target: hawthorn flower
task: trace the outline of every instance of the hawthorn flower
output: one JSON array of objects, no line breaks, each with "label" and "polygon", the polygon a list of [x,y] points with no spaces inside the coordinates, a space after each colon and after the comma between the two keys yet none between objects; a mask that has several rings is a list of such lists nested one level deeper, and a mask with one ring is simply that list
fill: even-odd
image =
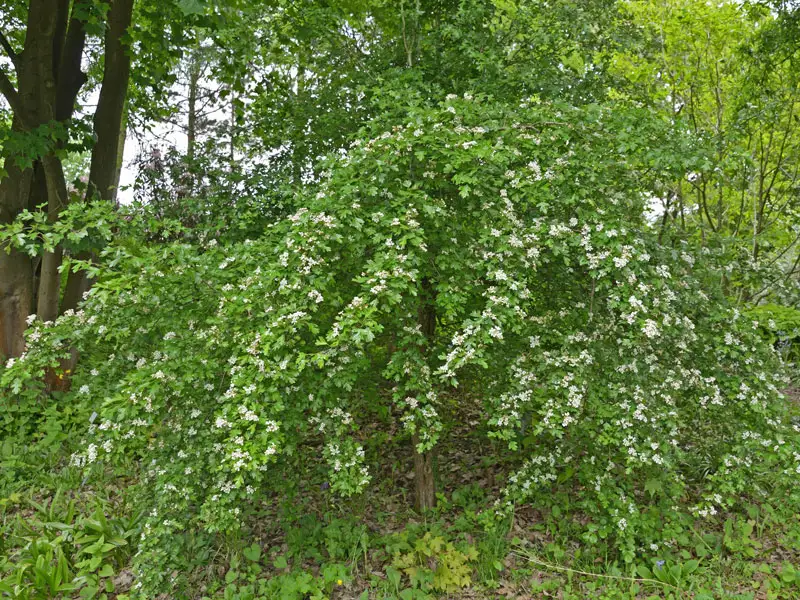
[{"label": "hawthorn flower", "polygon": [[660,336],[660,330],[656,321],[651,319],[647,319],[642,329],[642,330],[647,337],[652,339]]}]

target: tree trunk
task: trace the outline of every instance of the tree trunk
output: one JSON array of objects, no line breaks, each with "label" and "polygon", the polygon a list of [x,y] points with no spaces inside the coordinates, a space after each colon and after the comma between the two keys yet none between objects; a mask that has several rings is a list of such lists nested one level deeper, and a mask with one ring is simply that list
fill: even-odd
[{"label": "tree trunk", "polygon": [[[59,313],[59,305],[61,281],[61,276],[59,269],[62,259],[62,250],[59,245],[51,252],[46,252],[43,256],[38,288],[37,307],[37,317],[43,321],[52,321],[56,319]],[[56,221],[67,203],[67,197],[66,186],[61,162],[53,156],[47,156],[41,160],[47,186],[48,208],[48,221],[52,223]]]},{"label": "tree trunk", "polygon": [[[433,469],[433,450],[428,450],[421,453],[416,449],[420,441],[416,433],[413,437],[414,450],[415,486],[415,506],[418,511],[424,511],[436,507],[436,493]],[[427,278],[422,281],[423,298],[418,313],[418,318],[422,332],[426,339],[426,354],[430,353],[435,334],[436,316],[434,301],[435,291]]]},{"label": "tree trunk", "polygon": [[433,469],[433,451],[428,451],[421,453],[415,450],[420,440],[416,433],[412,439],[415,448],[414,459],[415,487],[415,508],[421,512],[434,508],[436,506],[435,483]]},{"label": "tree trunk", "polygon": [[[31,259],[24,253],[14,250],[7,254],[4,248],[0,248],[0,359],[19,356],[24,351],[23,334],[26,327],[26,319],[30,313],[33,301],[33,265]],[[33,169],[20,170],[12,161],[6,159],[7,176],[0,181],[0,224],[4,225],[12,222],[21,211],[28,207],[33,179]]]},{"label": "tree trunk", "polygon": [[[12,127],[17,133],[52,122],[55,118],[56,82],[54,74],[55,46],[64,29],[59,23],[59,19],[64,19],[63,0],[30,0],[27,18],[24,50],[16,57],[17,85],[16,89],[2,72],[2,91],[12,110],[14,116]],[[6,358],[20,355],[24,350],[24,333],[27,318],[33,309],[33,266],[30,258],[17,251],[6,253],[3,249],[0,253],[0,354]],[[16,164],[13,156],[4,155],[7,176],[0,184],[0,224],[12,223],[22,210],[41,203],[36,193],[41,189],[33,168],[20,169]]]},{"label": "tree trunk", "polygon": [[105,42],[103,81],[94,118],[94,127],[96,142],[92,152],[89,180],[89,194],[98,194],[100,198],[113,201],[116,197],[117,174],[119,165],[120,133],[124,121],[123,116],[130,74],[131,58],[123,39],[131,24],[133,0],[112,0],[108,16],[108,27]]},{"label": "tree trunk", "polygon": [[[133,0],[112,0],[108,15],[108,27],[105,39],[104,65],[103,80],[93,121],[96,142],[92,150],[87,198],[99,197],[104,200],[115,201],[120,177],[125,138],[125,107],[130,76],[131,58],[129,51],[123,40],[132,22]],[[60,311],[76,310],[84,295],[91,285],[91,281],[83,269],[76,272],[70,271]],[[61,369],[65,372],[74,371],[78,358],[78,351],[72,347],[69,358],[61,361]],[[68,388],[71,378],[65,377],[57,381],[61,388]],[[77,258],[84,260],[91,258],[91,253],[80,253]]]},{"label": "tree trunk", "polygon": [[201,64],[202,58],[198,47],[190,58],[188,73],[189,77],[187,132],[187,158],[190,164],[190,169],[195,157],[195,153],[197,133],[197,110],[200,74],[201,70]]},{"label": "tree trunk", "polygon": [[[81,59],[86,38],[85,25],[81,15],[91,0],[29,0],[24,48],[18,55],[11,54],[17,73],[17,89],[4,73],[0,71],[0,89],[14,113],[14,130],[23,131],[56,121],[69,125],[78,92],[87,79],[81,68]],[[94,121],[97,142],[93,150],[89,190],[97,192],[102,198],[113,200],[118,186],[123,142],[120,138],[130,72],[131,59],[123,40],[131,23],[133,0],[111,0],[105,44],[104,77]],[[40,159],[35,168],[19,169],[10,156],[4,156],[8,175],[0,184],[0,223],[11,223],[24,208],[34,208],[46,203],[50,221],[55,220],[68,201],[61,163],[53,151]],[[34,303],[34,269],[30,258],[18,252],[0,252],[0,356],[18,356],[24,349],[23,333]],[[53,320],[59,311],[61,248],[42,257],[36,305],[39,318]],[[88,283],[84,274],[72,274],[62,309],[75,308]]]},{"label": "tree trunk", "polygon": [[[19,356],[24,350],[23,334],[27,325],[26,320],[31,311],[33,299],[33,266],[30,258],[24,253],[14,250],[9,253],[0,248],[0,359]],[[27,206],[33,177],[33,169],[28,169],[23,171],[7,161],[7,175],[0,183],[0,224],[9,224]]]},{"label": "tree trunk", "polygon": [[[86,275],[85,271],[80,270],[74,273],[70,271],[61,305],[61,312],[62,314],[68,310],[76,310],[84,295],[89,289],[91,285],[91,281]],[[79,260],[86,261],[92,258],[91,252],[81,252],[75,257]]]},{"label": "tree trunk", "polygon": [[[103,79],[94,119],[96,142],[92,151],[87,198],[91,199],[96,195],[105,200],[115,201],[120,177],[121,163],[124,150],[124,111],[130,76],[131,58],[123,39],[132,21],[133,0],[112,0],[108,15],[109,25],[105,40],[104,68]],[[61,311],[76,310],[84,294],[89,288],[91,283],[83,270],[69,273]],[[85,261],[92,255],[82,254],[77,257]]]},{"label": "tree trunk", "polygon": [[41,269],[37,297],[37,308],[36,313],[39,319],[43,321],[54,321],[58,315],[60,288],[60,274],[59,269],[62,259],[62,248],[58,245],[53,252],[45,252],[42,258]]},{"label": "tree trunk", "polygon": [[[56,120],[68,125],[74,114],[75,103],[80,89],[88,78],[81,68],[81,60],[86,38],[84,23],[79,16],[89,0],[76,0],[72,8],[72,15],[68,22],[69,0],[59,0],[57,28],[53,41],[53,76],[56,83],[54,112]],[[56,319],[59,313],[61,282],[61,274],[59,270],[64,252],[60,246],[49,252],[45,252],[42,258],[39,279],[37,286],[36,311],[38,318],[44,321],[51,321]],[[48,222],[55,222],[69,201],[62,165],[59,159],[51,155],[40,160],[44,177],[48,208]]]}]

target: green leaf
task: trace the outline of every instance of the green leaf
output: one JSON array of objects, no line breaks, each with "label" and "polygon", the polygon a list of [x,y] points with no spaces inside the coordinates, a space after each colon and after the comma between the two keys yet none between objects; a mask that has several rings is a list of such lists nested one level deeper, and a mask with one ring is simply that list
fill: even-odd
[{"label": "green leaf", "polygon": [[200,0],[180,0],[178,5],[184,16],[198,15],[204,13],[204,3]]},{"label": "green leaf", "polygon": [[249,547],[244,549],[243,553],[246,558],[251,561],[256,562],[260,559],[261,553],[261,548],[259,544],[254,543]]},{"label": "green leaf", "polygon": [[657,494],[661,494],[663,491],[663,485],[660,479],[648,479],[645,484],[645,491],[649,492],[651,497]]},{"label": "green leaf", "polygon": [[113,566],[109,564],[105,564],[97,574],[101,577],[111,577],[114,575],[114,571]]}]

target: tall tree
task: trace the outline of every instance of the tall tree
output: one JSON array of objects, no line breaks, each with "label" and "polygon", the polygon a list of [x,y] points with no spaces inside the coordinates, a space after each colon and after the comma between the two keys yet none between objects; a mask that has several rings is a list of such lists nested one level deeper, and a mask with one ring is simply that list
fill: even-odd
[{"label": "tall tree", "polygon": [[[90,59],[102,62],[98,101],[94,114],[93,143],[87,197],[114,200],[118,183],[124,137],[125,108],[131,72],[131,27],[135,0],[30,0],[27,6],[0,6],[0,14],[12,22],[25,24],[10,35],[2,35],[2,45],[14,72],[0,68],[0,90],[12,113],[12,124],[2,151],[6,174],[0,182],[0,223],[9,224],[24,210],[37,210],[45,205],[50,220],[56,220],[69,201],[61,160],[74,132],[79,94],[88,80],[82,62],[87,52],[87,38],[97,38],[104,50],[99,55],[89,52]],[[18,356],[23,350],[22,334],[33,311],[43,320],[52,320],[62,311],[76,307],[86,288],[85,274],[81,272],[71,274],[62,300],[60,271],[63,249],[57,247],[46,250],[39,261],[13,249],[0,253],[0,356]],[[15,49],[13,39],[23,39],[21,49]]]}]

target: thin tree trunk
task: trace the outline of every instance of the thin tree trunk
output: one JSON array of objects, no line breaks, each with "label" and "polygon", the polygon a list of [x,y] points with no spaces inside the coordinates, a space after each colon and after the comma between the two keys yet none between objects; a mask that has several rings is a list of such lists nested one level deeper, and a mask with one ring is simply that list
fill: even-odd
[{"label": "thin tree trunk", "polygon": [[[70,271],[67,281],[61,305],[61,313],[71,310],[76,310],[82,300],[84,295],[90,288],[93,281],[87,276],[85,271],[80,270],[76,272]],[[92,257],[91,252],[81,252],[75,258],[82,261],[89,261]]]},{"label": "thin tree trunk", "polygon": [[235,156],[236,134],[236,119],[235,96],[235,91],[232,85],[230,88],[230,135],[229,160],[229,166],[230,172],[234,172],[235,168]]},{"label": "thin tree trunk", "polygon": [[[412,439],[414,446],[415,498],[415,506],[418,511],[424,511],[436,507],[436,493],[433,466],[434,457],[432,449],[420,453],[417,448],[420,441],[418,434],[415,434]],[[426,355],[430,352],[435,337],[436,314],[434,302],[435,291],[427,278],[422,281],[423,296],[418,314],[418,319],[422,332],[426,339]]]},{"label": "thin tree trunk", "polygon": [[414,459],[415,487],[415,508],[420,512],[436,507],[435,484],[433,469],[433,454],[431,450],[421,453],[416,451],[416,447],[420,440],[416,433],[412,439],[415,448]]},{"label": "thin tree trunk", "polygon": [[187,158],[190,164],[195,160],[195,152],[197,132],[197,105],[199,86],[201,59],[199,47],[194,52],[190,60],[189,69],[189,83],[187,131]]},{"label": "thin tree trunk", "polygon": [[59,269],[62,259],[62,249],[58,245],[53,252],[45,252],[42,259],[37,298],[37,308],[36,313],[39,319],[43,321],[54,321],[58,315],[60,290],[60,274]]},{"label": "thin tree trunk", "polygon": [[195,194],[196,182],[196,168],[195,164],[197,135],[197,118],[198,100],[203,57],[201,48],[198,44],[191,54],[188,65],[188,84],[187,139],[186,173],[181,178],[181,186],[184,190],[178,197],[191,197]]},{"label": "thin tree trunk", "polygon": [[[59,270],[62,259],[62,248],[58,246],[51,252],[46,252],[43,256],[38,288],[37,305],[37,317],[43,321],[52,321],[56,319],[59,313],[59,306],[61,282],[61,274]],[[47,185],[48,207],[48,218],[49,222],[55,222],[66,205],[67,201],[67,193],[61,161],[49,155],[42,160],[44,174]]]}]

